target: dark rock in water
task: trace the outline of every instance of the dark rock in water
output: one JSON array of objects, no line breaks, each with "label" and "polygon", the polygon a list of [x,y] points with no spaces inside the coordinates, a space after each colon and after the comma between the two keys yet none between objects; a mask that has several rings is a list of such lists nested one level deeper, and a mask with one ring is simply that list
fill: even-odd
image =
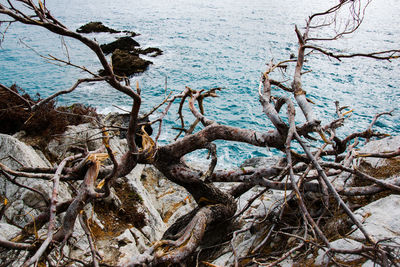
[{"label": "dark rock in water", "polygon": [[134,40],[130,37],[121,37],[115,41],[108,44],[104,44],[100,46],[103,52],[103,53],[107,54],[112,53],[117,49],[129,51],[131,51],[135,50],[135,47],[139,47],[140,45],[139,43]]},{"label": "dark rock in water", "polygon": [[84,33],[101,32],[118,33],[122,32],[110,28],[103,25],[102,22],[90,22],[82,26],[79,29],[75,30],[79,33]]},{"label": "dark rock in water", "polygon": [[132,31],[129,31],[125,30],[121,32],[128,34],[126,35],[132,37],[138,36],[141,35]]},{"label": "dark rock in water", "polygon": [[140,54],[142,54],[147,55],[151,57],[155,57],[163,54],[163,51],[161,49],[152,47],[147,48],[142,50],[141,48],[138,52]]},{"label": "dark rock in water", "polygon": [[[144,49],[140,49],[140,44],[134,40],[130,37],[126,36],[127,37],[122,37],[108,44],[104,44],[100,46],[104,54],[112,53],[112,62],[114,73],[121,76],[129,76],[133,74],[138,73],[144,72],[147,68],[152,62],[139,57],[140,54],[147,55],[153,57],[155,57],[162,54],[163,52],[161,49],[152,47]],[[99,73],[101,75],[107,75],[104,70],[100,70]]]},{"label": "dark rock in water", "polygon": [[115,74],[122,76],[127,75],[125,76],[129,76],[136,73],[140,73],[145,71],[152,62],[141,58],[138,55],[130,53],[127,51],[117,49],[113,52],[112,57],[112,63]]}]

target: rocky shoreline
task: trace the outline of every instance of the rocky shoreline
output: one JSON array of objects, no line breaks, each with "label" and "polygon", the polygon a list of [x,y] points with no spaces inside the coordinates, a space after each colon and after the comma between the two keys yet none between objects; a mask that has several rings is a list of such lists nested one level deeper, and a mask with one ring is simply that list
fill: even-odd
[{"label": "rocky shoreline", "polygon": [[[85,67],[84,53],[78,57],[84,60],[76,64],[69,61],[68,45],[62,39],[68,61],[51,56],[45,58],[85,71],[86,77],[79,79],[67,90],[59,91],[43,99],[38,95],[33,99],[15,84],[9,87],[0,83],[0,105],[2,124],[0,139],[0,221],[2,233],[0,237],[0,266],[122,266],[126,267],[147,266],[342,266],[399,265],[400,255],[398,212],[400,188],[399,170],[400,138],[373,130],[381,116],[394,115],[394,110],[376,114],[368,126],[359,132],[361,125],[339,130],[355,111],[335,100],[335,115],[328,119],[311,105],[310,96],[303,88],[311,88],[301,76],[307,72],[311,52],[316,51],[331,59],[366,57],[390,61],[398,56],[391,50],[361,54],[358,49],[343,54],[327,43],[357,30],[361,24],[365,9],[353,1],[342,1],[329,9],[309,16],[303,25],[295,27],[296,41],[277,49],[294,48],[298,54],[282,61],[270,60],[260,77],[258,96],[263,112],[256,116],[268,118],[264,128],[242,127],[235,122],[250,119],[247,107],[235,105],[242,117],[231,116],[229,122],[221,123],[208,117],[204,108],[221,88],[196,89],[186,86],[180,93],[168,92],[165,80],[165,100],[144,115],[142,87],[130,83],[129,76],[145,71],[151,63],[147,57],[161,55],[162,51],[155,48],[141,48],[133,38],[137,33],[114,30],[98,22],[92,22],[76,31],[69,29],[51,14],[43,2],[25,1],[22,9],[7,1],[0,5],[0,12],[13,22],[41,27],[61,38],[70,37],[94,53],[103,70],[100,74]],[[97,114],[94,108],[81,105],[58,107],[56,98],[71,93],[83,84],[98,83],[107,83],[111,90],[122,94],[121,101],[130,100],[132,109],[124,114]],[[219,169],[217,164],[224,156],[219,152],[233,141],[250,147],[253,158],[236,167]],[[159,140],[163,124],[177,117],[170,113],[174,105],[180,125],[177,136],[166,144]],[[179,19],[149,25],[152,32],[159,25],[172,23],[185,28],[188,21]],[[187,43],[184,29],[178,32],[179,39],[162,37],[175,44]],[[255,158],[259,149],[277,151],[272,158]],[[197,161],[204,156],[193,156],[207,151],[208,166],[201,166]],[[212,44],[208,31],[202,31],[200,41]],[[50,68],[55,78],[72,78]],[[114,42],[101,46],[98,40],[114,38]],[[96,92],[86,91],[80,96],[96,96]],[[337,27],[336,18],[349,27]],[[152,127],[158,127],[157,136],[152,136]],[[243,100],[239,89],[236,99]],[[242,153],[232,147],[229,152]],[[232,116],[239,112],[227,110]],[[288,50],[280,55],[290,56]]]},{"label": "rocky shoreline", "polygon": [[[172,183],[152,166],[138,165],[130,174],[117,180],[112,195],[109,199],[89,204],[85,209],[98,251],[104,262],[110,265],[120,265],[141,254],[163,236],[164,231],[180,217],[197,207],[191,196],[181,187]],[[99,129],[90,123],[68,126],[66,132],[48,141],[45,149],[35,146],[35,140],[21,132],[13,136],[0,134],[0,162],[15,170],[24,167],[55,167],[61,159],[71,154],[77,146],[95,150],[102,146]],[[241,229],[248,229],[232,235],[232,241],[213,248],[209,252],[211,263],[217,266],[234,266],[235,257],[245,257],[258,250],[265,237],[265,224],[272,223],[267,220],[277,203],[284,201],[287,191],[267,190],[246,209],[247,203],[265,188],[255,187],[237,199],[238,208],[237,213],[244,211],[236,220]],[[41,213],[49,200],[51,189],[51,181],[19,177],[17,181],[36,190],[28,190],[1,175],[0,184],[1,209],[0,232],[0,239],[11,240],[21,234],[21,228],[32,222],[32,218]],[[387,244],[395,244],[399,241],[400,225],[398,220],[400,199],[398,195],[383,195],[362,204],[354,211],[375,239],[385,239]],[[347,231],[349,235],[341,237],[337,234],[331,245],[345,249],[358,248],[366,242],[361,234],[351,225],[350,221],[339,218],[329,226]],[[359,158],[359,168],[371,171],[388,170],[381,179],[399,179],[400,169],[400,158],[393,159]],[[84,232],[80,225],[76,224],[77,230],[73,234],[75,246],[71,246],[67,256],[76,259],[90,262],[90,248]],[[378,141],[373,141],[361,149],[361,152],[384,151],[400,146],[400,137],[391,137]],[[340,262],[367,267],[372,266],[373,262],[353,255],[339,254]],[[326,261],[326,251],[321,250],[316,253],[311,253],[302,264],[318,266],[323,266]],[[74,193],[73,188],[76,182],[72,181],[61,185],[58,199],[59,203],[70,199]],[[116,156],[120,157],[126,150],[126,140],[115,137],[110,140],[110,145]],[[269,245],[262,248],[273,251],[290,244],[291,240],[281,240],[278,236],[269,240]],[[241,168],[253,168],[260,164],[277,164],[275,159],[258,159],[244,164]],[[280,266],[291,266],[297,262],[292,259],[297,255],[291,255]],[[4,250],[0,252],[0,259],[14,257]],[[116,117],[114,113],[107,116],[115,124]],[[218,185],[225,189],[230,187],[229,182]],[[41,229],[37,234],[41,237],[47,230]],[[261,224],[254,223],[261,218],[267,219]],[[235,248],[234,254],[231,247]]]}]

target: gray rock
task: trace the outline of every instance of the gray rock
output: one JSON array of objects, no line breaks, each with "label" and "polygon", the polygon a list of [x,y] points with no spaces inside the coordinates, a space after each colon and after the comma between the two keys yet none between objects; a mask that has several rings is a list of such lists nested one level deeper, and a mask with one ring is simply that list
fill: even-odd
[{"label": "gray rock", "polygon": [[140,253],[142,253],[148,249],[151,245],[151,241],[140,231],[134,227],[129,229],[131,233],[135,240],[136,246]]},{"label": "gray rock", "polygon": [[[355,214],[358,220],[362,221],[362,225],[375,241],[385,240],[378,243],[382,246],[388,245],[388,246],[400,244],[400,222],[398,219],[400,215],[400,209],[397,208],[400,206],[400,195],[391,195],[373,202],[357,210]],[[352,233],[349,238],[345,238],[337,240],[331,243],[332,248],[349,249],[359,249],[362,245],[361,241],[366,239],[365,238],[361,231],[358,229]],[[361,255],[343,254],[336,254],[335,258],[341,262],[350,264],[355,261],[361,259]],[[328,263],[329,259],[323,250],[319,250],[318,255],[315,261],[315,265],[324,265]],[[362,266],[375,266],[372,261],[368,261]]]},{"label": "gray rock", "polygon": [[[48,207],[47,203],[51,202],[49,197],[50,191],[46,192],[48,193],[43,195],[45,196],[43,197],[34,191],[26,190],[21,194],[21,198],[26,206],[43,211]],[[35,184],[31,187],[41,192],[45,192],[49,190],[49,186],[46,184],[41,183],[43,184]]]},{"label": "gray rock", "polygon": [[15,237],[20,231],[21,230],[17,227],[6,223],[0,223],[0,237],[4,239],[9,240]]},{"label": "gray rock", "polygon": [[135,243],[135,239],[132,234],[130,230],[128,229],[126,229],[121,235],[116,238],[116,239],[120,244],[124,244]]},{"label": "gray rock", "polygon": [[[346,249],[348,250],[357,249],[361,248],[363,244],[351,239],[345,238],[343,239],[339,239],[332,242],[331,243],[331,247],[337,249]],[[362,258],[362,256],[360,255],[348,254],[343,254],[337,253],[334,258],[341,262],[345,263],[349,263],[353,262]],[[327,265],[330,261],[329,257],[328,256],[324,250],[320,249],[318,252],[318,255],[315,261],[315,265],[319,266],[323,266]]]},{"label": "gray rock", "polygon": [[381,266],[371,260],[369,260],[365,262],[361,267],[376,267]]},{"label": "gray rock", "polygon": [[149,227],[141,229],[146,236],[152,242],[160,239],[166,229],[166,226],[156,208],[154,207],[152,197],[143,185],[140,180],[144,165],[138,164],[131,173],[126,176],[128,186],[137,193],[141,197],[143,201],[138,210],[142,209],[146,217],[146,221],[148,226]]},{"label": "gray rock", "polygon": [[[192,211],[193,209],[194,204],[183,204],[177,209],[171,209],[172,215],[168,218],[164,218],[165,223],[169,226],[171,226],[176,220]],[[179,202],[182,203],[186,203],[184,202]]]},{"label": "gray rock", "polygon": [[[150,241],[149,241],[143,233],[137,229],[133,227],[126,231],[121,235],[124,241],[126,239],[132,242],[122,246],[119,250],[120,254],[118,264],[118,266],[125,266],[134,258],[140,257],[140,255],[146,251],[151,245]],[[126,232],[128,231],[129,233]]]},{"label": "gray rock", "polygon": [[118,262],[118,266],[126,266],[126,264],[128,264],[132,257],[132,255],[140,255],[140,253],[137,248],[135,243],[131,243],[119,248],[119,252],[120,254]]},{"label": "gray rock", "polygon": [[[400,136],[394,136],[378,140],[369,142],[359,150],[359,153],[372,153],[391,152],[395,151],[400,148]],[[371,167],[376,169],[385,167],[392,164],[394,160],[382,158],[365,157],[360,158],[360,165],[365,164],[369,165]],[[400,172],[400,164],[398,164],[398,169]]]},{"label": "gray rock", "polygon": [[[376,241],[384,239],[390,239],[394,242],[397,240],[398,243],[400,240],[400,220],[398,219],[400,216],[400,195],[391,195],[373,202],[359,209],[355,213],[359,219],[363,221],[363,225],[367,231]],[[351,237],[358,239],[364,239],[364,237],[360,230],[356,230],[355,232],[351,234]]]},{"label": "gray rock", "polygon": [[127,152],[128,148],[127,144],[127,140],[126,139],[112,138],[114,139],[110,139],[109,142],[111,148],[117,160],[120,160],[123,155]]},{"label": "gray rock", "polygon": [[[247,217],[252,216],[261,218],[266,216],[268,212],[274,212],[271,208],[272,206],[280,203],[279,201],[284,199],[285,195],[284,191],[273,190],[269,190],[252,203],[251,207],[243,214],[243,217]],[[255,187],[241,196],[237,201],[238,204],[237,213],[242,211],[247,204],[250,199],[261,192],[264,188],[259,187]],[[286,192],[286,195],[290,193]]]},{"label": "gray rock", "polygon": [[[2,176],[0,176],[0,196],[7,198],[10,204],[5,212],[5,216],[21,227],[32,220],[32,216],[36,216],[41,208],[45,207],[46,203],[42,196],[32,191],[13,184]],[[50,163],[37,154],[35,150],[31,147],[13,137],[8,135],[0,134],[0,162],[12,169],[17,169],[23,166],[26,167],[51,167]],[[52,190],[52,182],[39,179],[25,178],[19,177],[15,180],[19,183],[31,188],[34,188],[41,192],[44,197],[48,200]],[[72,197],[65,183],[60,185],[58,197],[58,201],[61,202]]]},{"label": "gray rock", "polygon": [[211,263],[217,266],[231,266],[227,263],[232,263],[232,259],[233,253],[232,253],[228,251],[224,253]]},{"label": "gray rock", "polygon": [[[239,258],[245,255],[248,255],[251,249],[254,248],[254,243],[256,242],[257,236],[252,234],[248,231],[246,231],[246,232],[238,234],[235,239],[232,240],[233,245],[237,254],[238,259]],[[219,266],[234,266],[235,259],[234,255],[230,246],[227,246],[222,253],[223,254],[216,259],[211,263]]]},{"label": "gray rock", "polygon": [[36,152],[33,148],[20,141],[14,137],[9,135],[4,134],[0,134],[0,148],[1,146],[0,154],[0,158],[2,163],[13,169],[17,169],[21,167],[21,164],[25,166],[36,167],[51,167],[50,163],[42,159]]},{"label": "gray rock", "polygon": [[[279,205],[280,201],[284,199],[285,193],[280,191],[273,190],[269,190],[252,203],[250,207],[242,214],[238,221],[241,226],[241,229],[250,229],[255,218],[264,218],[270,212],[274,212],[275,205]],[[265,228],[257,229],[253,228],[253,232],[247,231],[237,234],[235,238],[231,241],[234,247],[238,258],[246,256],[250,254],[251,250],[255,248],[265,237]],[[233,266],[235,261],[235,257],[229,244],[228,246],[223,249],[220,256],[215,259],[212,263],[218,266]],[[260,187],[254,187],[240,197],[237,201],[238,204],[237,213],[241,212],[247,204],[249,200],[264,189]],[[289,259],[286,266],[290,266],[290,259]],[[270,246],[274,246],[272,241]],[[243,219],[248,218],[250,219]]]},{"label": "gray rock", "polygon": [[101,239],[96,241],[96,246],[99,254],[104,262],[108,263],[110,265],[116,265],[119,259],[120,254],[119,250],[119,246],[117,240],[114,238],[108,238],[106,239]]},{"label": "gray rock", "polygon": [[292,259],[286,259],[278,264],[280,265],[278,266],[285,267],[291,267],[295,266],[294,262],[295,263]]},{"label": "gray rock", "polygon": [[72,238],[69,239],[69,242],[70,246],[68,246],[69,252],[67,255],[72,258],[79,259],[85,261],[90,261],[91,257],[89,242],[85,233],[79,221],[79,219],[77,219],[75,223],[74,230],[73,235],[72,233]]},{"label": "gray rock", "polygon": [[241,168],[250,167],[254,168],[263,167],[270,167],[274,166],[278,164],[280,159],[279,157],[255,157],[247,159],[240,165]]},{"label": "gray rock", "polygon": [[95,127],[90,123],[87,123],[74,126],[68,126],[66,131],[62,135],[58,136],[50,141],[47,147],[48,153],[52,155],[57,161],[61,161],[65,157],[70,155],[69,152],[73,146],[86,147],[91,151],[95,150],[102,145],[102,135],[100,130]]},{"label": "gray rock", "polygon": [[152,166],[148,166],[143,170],[141,182],[149,194],[149,200],[151,200],[154,206],[160,214],[165,224],[168,226],[172,225],[179,217],[191,211],[196,205],[193,199],[186,189],[169,181],[165,176]]}]

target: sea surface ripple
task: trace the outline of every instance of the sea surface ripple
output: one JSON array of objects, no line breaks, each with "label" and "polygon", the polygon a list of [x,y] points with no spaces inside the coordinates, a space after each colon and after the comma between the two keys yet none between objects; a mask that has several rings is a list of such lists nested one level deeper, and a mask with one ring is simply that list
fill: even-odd
[{"label": "sea surface ripple", "polygon": [[[302,28],[307,17],[313,12],[325,10],[328,6],[320,1],[272,0],[268,1],[258,0],[243,1],[223,0],[218,1],[204,0],[158,0],[142,1],[124,0],[108,1],[104,0],[70,1],[52,0],[47,3],[48,7],[58,19],[73,30],[90,21],[101,21],[106,25],[115,29],[133,31],[140,33],[135,39],[144,47],[159,47],[164,51],[164,55],[151,59],[154,63],[146,73],[131,77],[132,85],[138,80],[142,90],[143,110],[149,110],[165,97],[164,85],[167,76],[168,91],[178,93],[188,86],[195,89],[223,88],[218,97],[207,100],[205,107],[207,116],[223,124],[264,131],[272,128],[258,101],[258,85],[261,72],[265,71],[266,63],[272,59],[276,62],[287,59],[291,53],[296,54],[298,49],[294,27]],[[305,64],[304,71],[311,71],[303,76],[303,87],[315,104],[313,108],[324,124],[335,118],[335,100],[355,110],[353,114],[338,134],[342,137],[352,131],[366,129],[375,114],[395,109],[394,115],[381,118],[374,129],[391,134],[399,134],[400,60],[392,62],[358,58],[339,61],[313,53]],[[13,24],[7,31],[0,49],[0,82],[7,85],[16,83],[31,94],[40,93],[43,97],[73,85],[77,78],[87,77],[85,73],[74,68],[55,65],[38,56],[50,54],[66,60],[68,54],[63,47],[63,39],[37,27]],[[363,24],[356,33],[328,46],[342,52],[383,50],[399,48],[400,40],[400,0],[374,0],[368,8]],[[131,99],[113,90],[104,83],[82,85],[74,93],[64,96],[58,100],[60,104],[85,103],[93,106],[103,113],[117,110],[115,106],[129,109]],[[220,168],[237,166],[248,157],[273,155],[280,152],[266,148],[257,148],[244,144],[218,141],[218,164]],[[101,68],[93,53],[76,41],[66,38],[69,56],[72,62],[96,71]],[[165,123],[160,144],[164,144],[174,138],[177,132],[171,128],[180,126],[175,105]],[[87,35],[101,43],[111,42],[117,35],[101,33]],[[189,155],[189,159],[206,158],[206,150]],[[297,110],[298,122],[304,121],[302,114]],[[289,67],[286,74],[289,79],[294,72]],[[194,119],[187,112],[187,124]],[[277,72],[275,79],[283,79]],[[274,90],[275,95],[285,94]],[[1,30],[6,29],[3,23]]]}]

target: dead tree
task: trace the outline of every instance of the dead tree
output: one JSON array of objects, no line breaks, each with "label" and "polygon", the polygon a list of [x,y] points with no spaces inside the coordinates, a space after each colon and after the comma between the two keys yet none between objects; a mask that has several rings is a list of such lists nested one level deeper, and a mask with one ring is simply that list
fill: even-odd
[{"label": "dead tree", "polygon": [[[187,88],[180,94],[168,97],[151,112],[166,105],[159,118],[148,123],[160,125],[157,136],[154,140],[143,129],[141,144],[136,143],[134,135],[142,129],[138,122],[141,109],[140,87],[132,88],[127,77],[120,77],[115,74],[97,42],[67,28],[47,9],[45,1],[36,4],[29,0],[14,0],[0,5],[0,14],[10,17],[9,23],[21,23],[44,28],[55,34],[77,40],[93,51],[105,71],[101,77],[81,66],[92,77],[79,79],[71,88],[57,93],[35,104],[25,101],[25,108],[33,112],[40,106],[60,95],[72,92],[82,83],[104,81],[111,87],[132,99],[132,104],[126,138],[128,150],[120,160],[116,159],[109,145],[108,128],[102,127],[104,151],[88,151],[63,160],[56,169],[35,169],[13,170],[0,163],[0,171],[4,177],[19,176],[35,179],[52,179],[53,189],[48,209],[35,219],[36,228],[48,224],[47,239],[36,242],[29,241],[33,233],[31,224],[26,225],[17,241],[0,240],[0,246],[13,250],[27,250],[32,251],[24,266],[33,264],[50,251],[65,245],[74,230],[75,222],[83,208],[93,200],[107,197],[116,178],[124,176],[131,172],[137,164],[152,164],[171,181],[184,187],[195,199],[197,208],[177,221],[166,233],[163,240],[156,242],[147,252],[131,261],[127,266],[174,264],[184,263],[196,250],[206,238],[209,231],[221,224],[227,224],[234,220],[237,207],[235,199],[254,186],[261,186],[269,189],[292,190],[287,199],[296,202],[302,218],[303,236],[296,236],[300,243],[281,254],[280,261],[313,239],[316,247],[325,247],[332,255],[336,252],[362,254],[376,254],[381,256],[382,264],[396,264],[395,257],[370,236],[343,200],[344,196],[369,194],[383,190],[400,191],[400,179],[381,181],[360,172],[347,163],[353,150],[350,141],[360,138],[382,137],[371,128],[380,114],[365,131],[352,133],[343,139],[336,135],[336,131],[347,119],[345,111],[337,104],[337,117],[324,126],[316,116],[302,84],[303,64],[309,52],[318,52],[335,59],[358,57],[368,57],[383,60],[398,58],[400,50],[393,50],[367,53],[337,54],[322,46],[356,30],[362,22],[365,9],[369,1],[359,1],[345,0],[325,11],[311,15],[307,20],[304,29],[295,28],[299,48],[296,58],[276,63],[271,60],[261,77],[258,92],[261,105],[266,116],[275,129],[267,132],[239,128],[220,124],[204,115],[203,98],[216,96],[218,87],[207,91]],[[331,248],[329,240],[320,225],[318,217],[311,215],[305,199],[306,192],[318,192],[326,210],[334,201],[362,232],[369,243],[363,250],[351,251],[339,251]],[[276,148],[285,154],[284,165],[260,167],[251,171],[241,170],[222,171],[215,169],[217,161],[215,140],[242,142],[258,147]],[[183,122],[182,109],[186,103],[196,120],[187,130],[182,122],[185,136],[164,146],[157,144],[162,122],[175,101],[180,101],[178,110]],[[371,180],[374,184],[360,188],[334,188],[327,169],[336,170],[335,175],[344,172]],[[58,185],[69,177],[82,181],[75,198],[63,203],[57,203]],[[207,170],[195,170],[185,163],[184,156],[199,149],[207,149],[212,160]],[[287,68],[291,64],[295,64],[291,86],[271,78],[275,70]],[[233,187],[231,191],[225,192],[215,186],[213,182],[240,182],[239,186]],[[317,150],[311,150],[306,143],[315,141],[313,134],[319,135],[325,143]],[[348,10],[347,24],[336,24],[338,11]],[[299,106],[302,114],[307,119],[304,123],[296,125],[295,105]],[[56,231],[54,227],[55,217],[65,212],[61,228]],[[271,93],[273,88],[286,91],[287,96],[278,98]],[[282,203],[276,218],[281,220],[288,203]],[[107,157],[111,159],[112,166],[104,167],[99,163]],[[294,141],[302,147],[302,153],[295,152],[292,148]],[[320,156],[331,156],[336,162],[325,162]],[[323,36],[324,29],[334,29],[333,35]],[[200,123],[203,127],[196,133],[193,127]],[[93,265],[98,266],[93,245]],[[78,67],[70,62],[52,58],[62,63]],[[99,172],[104,179],[98,187]],[[282,110],[286,112],[288,121],[283,120]],[[316,170],[318,175],[310,176],[310,170]],[[398,156],[400,151],[394,151],[390,156]],[[66,166],[73,158],[74,163],[71,167]],[[283,177],[288,177],[290,182],[284,182]],[[84,229],[84,220],[80,218]],[[287,236],[291,233],[280,233]],[[5,85],[0,86],[7,91]]]}]

